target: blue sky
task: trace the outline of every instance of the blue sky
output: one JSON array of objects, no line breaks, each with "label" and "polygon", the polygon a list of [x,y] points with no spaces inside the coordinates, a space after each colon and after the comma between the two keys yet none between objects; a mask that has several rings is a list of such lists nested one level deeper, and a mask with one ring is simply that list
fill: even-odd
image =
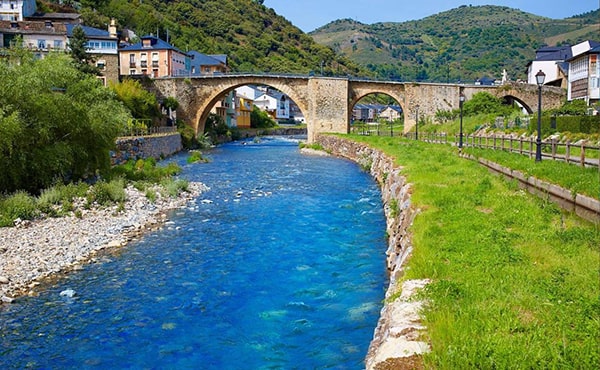
[{"label": "blue sky", "polygon": [[334,20],[346,18],[350,18],[368,24],[380,22],[400,22],[419,19],[464,5],[496,5],[514,8],[530,13],[555,19],[560,19],[598,9],[599,5],[599,0],[498,0],[494,1],[464,0],[415,0],[409,1],[393,0],[265,0],[264,4],[289,20],[303,31],[309,32]]}]

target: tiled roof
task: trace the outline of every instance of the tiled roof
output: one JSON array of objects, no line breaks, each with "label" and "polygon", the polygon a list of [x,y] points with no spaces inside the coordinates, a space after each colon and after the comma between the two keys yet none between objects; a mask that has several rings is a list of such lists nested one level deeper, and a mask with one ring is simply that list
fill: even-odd
[{"label": "tiled roof", "polygon": [[[182,54],[186,54],[178,49],[167,42],[155,36],[149,35],[141,37],[141,41],[135,44],[124,47],[120,50],[125,51],[131,51],[152,50],[174,50]],[[151,46],[147,47],[143,46],[143,40],[148,40],[149,38],[151,41]]]},{"label": "tiled roof", "polygon": [[58,20],[58,19],[70,21],[78,20],[81,16],[80,14],[76,13],[37,13],[37,12],[27,18],[37,18],[41,20],[50,19]]},{"label": "tiled roof", "polygon": [[545,47],[541,48],[536,51],[536,57],[535,61],[553,61],[566,60],[572,57],[571,45],[563,45],[565,46],[551,47]]},{"label": "tiled roof", "polygon": [[73,36],[73,31],[75,27],[81,27],[85,33],[85,35],[89,38],[110,38],[110,36],[109,32],[104,30],[82,25],[66,24],[68,38]]},{"label": "tiled roof", "polygon": [[57,34],[66,34],[65,24],[61,23],[53,23],[50,27],[46,25],[46,22],[42,21],[21,21],[17,22],[13,21],[0,21],[0,27],[4,32],[25,33]]},{"label": "tiled roof", "polygon": [[191,65],[194,66],[207,66],[217,65],[225,64],[220,60],[216,59],[214,56],[208,55],[195,51],[191,51],[187,53],[191,58]]}]

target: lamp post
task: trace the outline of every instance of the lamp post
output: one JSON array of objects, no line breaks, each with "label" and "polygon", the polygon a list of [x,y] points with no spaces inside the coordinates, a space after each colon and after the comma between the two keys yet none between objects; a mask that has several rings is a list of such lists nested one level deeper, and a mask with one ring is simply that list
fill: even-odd
[{"label": "lamp post", "polygon": [[459,139],[459,151],[462,152],[463,144],[463,104],[465,100],[465,95],[461,92],[459,96],[460,117]]},{"label": "lamp post", "polygon": [[538,73],[535,75],[538,88],[538,107],[537,128],[536,151],[535,161],[538,162],[542,160],[541,147],[541,119],[542,107],[541,109],[542,103],[542,87],[544,83],[545,77],[545,73],[540,69]]},{"label": "lamp post", "polygon": [[419,112],[419,105],[416,105],[416,116],[415,133],[415,138],[418,142],[418,130]]}]

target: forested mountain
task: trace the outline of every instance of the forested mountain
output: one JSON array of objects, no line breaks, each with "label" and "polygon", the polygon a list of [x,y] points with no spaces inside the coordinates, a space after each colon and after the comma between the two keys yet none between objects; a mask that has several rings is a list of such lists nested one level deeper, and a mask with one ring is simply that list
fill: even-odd
[{"label": "forested mountain", "polygon": [[318,44],[309,36],[257,0],[184,0],[180,1],[164,0],[100,0],[62,1],[73,6],[59,6],[57,1],[38,1],[46,11],[79,11],[86,25],[105,29],[111,18],[117,19],[119,29],[128,28],[140,36],[158,33],[160,37],[182,50],[195,50],[209,54],[227,54],[229,65],[233,71],[256,72],[306,73],[319,70],[322,64],[326,74],[357,75],[368,74],[367,70],[333,51],[329,47]]},{"label": "forested mountain", "polygon": [[500,6],[464,6],[419,20],[400,23],[379,23],[367,25],[349,19],[337,20],[310,33],[317,42],[329,46],[356,62],[366,66],[380,77],[410,81],[435,81],[440,82],[473,81],[484,76],[500,77],[504,68],[512,79],[525,78],[526,66],[535,56],[535,50],[541,46],[565,43],[575,43],[588,39],[600,40],[600,15],[598,10],[564,20],[555,20]]},{"label": "forested mountain", "polygon": [[[419,20],[400,23],[379,23],[367,25],[351,20],[338,20],[320,28],[307,35],[273,10],[263,5],[261,0],[83,0],[79,1],[37,0],[45,11],[79,11],[87,25],[105,29],[111,17],[116,19],[120,29],[129,28],[138,35],[157,34],[182,50],[195,50],[210,54],[227,54],[229,65],[233,71],[253,72],[306,73],[313,71],[330,75],[356,75],[408,81],[428,81],[443,82],[472,81],[485,76],[499,78],[505,68],[511,79],[525,78],[526,64],[534,58],[536,49],[543,45],[572,44],[588,39],[600,40],[600,14],[598,10],[563,20],[555,20],[500,6],[464,6]],[[71,5],[59,6],[58,2]]]}]

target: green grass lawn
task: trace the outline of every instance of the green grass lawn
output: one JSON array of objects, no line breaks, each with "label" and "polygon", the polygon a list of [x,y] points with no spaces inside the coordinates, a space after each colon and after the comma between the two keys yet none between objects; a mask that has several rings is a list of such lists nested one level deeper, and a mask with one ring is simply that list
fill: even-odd
[{"label": "green grass lawn", "polygon": [[600,200],[600,169],[589,167],[583,168],[575,164],[567,164],[563,162],[545,159],[538,163],[535,162],[533,158],[515,153],[510,153],[500,150],[469,148],[465,148],[464,152],[472,155],[478,158],[484,158],[494,162],[521,172],[527,175],[556,184],[573,192],[583,194]]},{"label": "green grass lawn", "polygon": [[456,148],[386,137],[347,135],[353,140],[367,143],[395,158],[413,187],[412,202],[421,210],[412,227],[414,250],[407,267],[406,279],[430,278],[432,282],[423,294],[429,304],[423,315],[432,352],[424,357],[425,367],[441,369],[597,369],[600,363],[600,282],[600,227],[560,210],[554,205],[521,190],[516,185],[490,173],[476,162],[458,157]]}]

